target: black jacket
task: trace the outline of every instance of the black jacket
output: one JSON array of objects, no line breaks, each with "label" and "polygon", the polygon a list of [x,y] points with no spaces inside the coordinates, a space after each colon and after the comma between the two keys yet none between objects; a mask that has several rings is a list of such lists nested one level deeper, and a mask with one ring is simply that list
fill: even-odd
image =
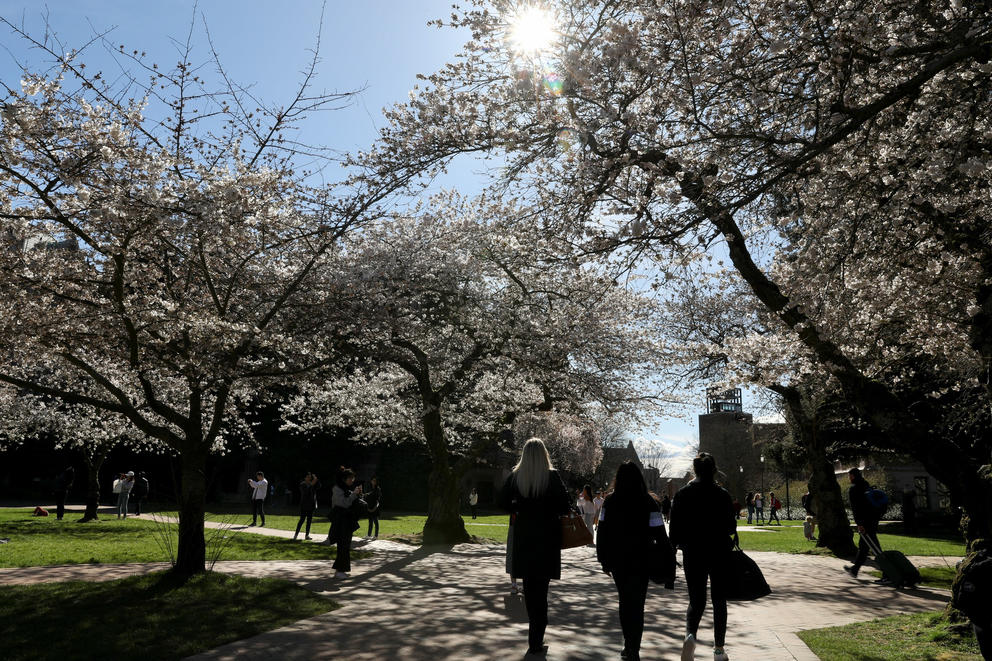
[{"label": "black jacket", "polygon": [[[650,551],[653,537],[668,547],[669,541],[661,517],[660,507],[653,497],[645,494],[643,499],[633,502],[625,502],[614,495],[609,496],[603,503],[597,537],[597,558],[605,571],[638,574],[648,574],[652,566]],[[671,576],[666,578],[665,583],[674,582],[675,565],[672,561],[670,569]]]},{"label": "black jacket", "polygon": [[501,489],[497,502],[501,508],[515,515],[511,555],[512,575],[519,577],[538,577],[559,579],[561,568],[561,516],[569,511],[571,503],[566,489],[557,471],[551,471],[545,493],[533,498],[524,497],[517,488],[514,473],[509,476]]},{"label": "black jacket", "polygon": [[301,513],[314,512],[317,507],[317,494],[319,487],[319,482],[309,483],[304,480],[299,485],[301,498],[300,503],[300,509]]},{"label": "black jacket", "polygon": [[147,496],[149,492],[149,481],[144,477],[140,477],[135,479],[134,485],[132,489],[131,496],[133,498],[143,498]]},{"label": "black jacket", "polygon": [[673,503],[669,531],[671,542],[674,546],[682,548],[684,552],[720,553],[729,551],[733,544],[731,537],[736,532],[736,522],[732,499],[727,491],[715,483],[701,481],[697,479],[684,486],[676,493]]},{"label": "black jacket", "polygon": [[866,493],[870,486],[866,480],[862,477],[851,484],[848,494],[854,520],[858,525],[865,526],[872,526],[878,524],[879,518],[877,510],[872,506],[867,497]]}]

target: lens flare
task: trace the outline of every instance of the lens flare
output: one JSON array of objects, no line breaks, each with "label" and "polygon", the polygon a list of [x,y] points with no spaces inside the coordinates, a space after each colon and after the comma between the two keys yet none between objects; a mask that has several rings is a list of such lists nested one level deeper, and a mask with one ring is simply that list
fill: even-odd
[{"label": "lens flare", "polygon": [[549,93],[555,96],[561,95],[564,87],[564,79],[556,72],[550,70],[545,72],[543,78],[542,77],[544,87]]},{"label": "lens flare", "polygon": [[510,43],[515,51],[522,54],[536,54],[549,49],[557,36],[554,26],[554,19],[547,10],[535,6],[531,6],[518,11],[511,22],[510,35]]}]

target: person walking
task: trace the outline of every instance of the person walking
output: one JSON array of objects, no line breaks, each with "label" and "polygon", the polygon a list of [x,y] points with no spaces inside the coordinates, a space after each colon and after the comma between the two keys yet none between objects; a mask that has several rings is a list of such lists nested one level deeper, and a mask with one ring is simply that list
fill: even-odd
[{"label": "person walking", "polygon": [[764,505],[763,494],[757,491],[754,498],[755,514],[755,523],[759,522],[764,523],[765,522],[764,513]]},{"label": "person walking", "polygon": [[754,499],[754,495],[752,492],[748,492],[745,499],[745,505],[748,513],[747,518],[747,524],[751,525],[754,519],[755,511]]},{"label": "person walking", "polygon": [[801,499],[801,504],[806,514],[806,521],[810,522],[810,530],[807,539],[815,539],[816,518],[813,506],[813,499],[809,490],[807,490]]},{"label": "person walking", "polygon": [[129,497],[134,484],[134,471],[129,471],[121,475],[120,479],[117,508],[117,518],[127,518]]},{"label": "person walking", "polygon": [[597,508],[595,504],[590,484],[585,484],[577,501],[577,506],[590,533],[594,533],[594,523]]},{"label": "person walking", "polygon": [[336,558],[332,566],[336,571],[334,575],[335,579],[348,578],[351,570],[350,553],[353,532],[359,528],[358,518],[355,516],[353,507],[367,508],[367,503],[361,498],[362,492],[361,484],[352,489],[356,476],[353,470],[341,466],[338,471],[332,493],[331,526],[328,537],[328,542],[337,544]]},{"label": "person walking", "polygon": [[67,496],[73,485],[74,479],[74,468],[70,465],[61,473],[57,477],[55,483],[56,510],[57,520],[62,520],[64,515]]},{"label": "person walking", "polygon": [[548,591],[551,580],[561,579],[561,516],[567,513],[571,506],[571,499],[558,473],[553,467],[546,446],[539,438],[531,438],[524,445],[519,461],[501,488],[498,500],[499,507],[515,516],[511,559],[511,576],[522,577],[525,604],[529,622],[527,654],[534,656],[546,655],[547,647],[542,643],[548,622]]},{"label": "person walking", "polygon": [[315,474],[308,471],[299,485],[300,497],[300,516],[296,528],[293,539],[296,540],[304,522],[306,523],[305,532],[305,540],[311,540],[310,532],[314,513],[317,508],[317,495],[320,483]]},{"label": "person walking", "polygon": [[[382,492],[377,477],[373,476],[370,480],[370,491],[364,496],[368,509],[368,530],[367,537],[372,538],[377,538],[379,534],[379,519],[381,511],[382,497]],[[375,531],[373,536],[373,526]]]},{"label": "person walking", "polygon": [[594,523],[594,527],[598,530],[599,517],[603,503],[605,502],[605,495],[603,491],[598,491],[593,501],[595,505]]},{"label": "person walking", "polygon": [[773,518],[781,526],[782,524],[777,513],[781,507],[781,501],[775,496],[774,492],[770,492],[768,500],[770,509],[770,512],[768,520],[770,526]]},{"label": "person walking", "polygon": [[135,515],[141,515],[141,505],[144,499],[148,496],[150,489],[149,482],[144,472],[139,472],[134,481],[134,485],[131,492],[130,498],[134,503]]},{"label": "person walking", "polygon": [[859,541],[857,553],[853,564],[844,566],[846,572],[856,578],[861,567],[867,559],[870,549],[881,549],[877,536],[879,521],[878,511],[868,500],[867,491],[871,488],[858,468],[852,468],[848,471],[850,486],[848,495],[852,512],[859,534]]},{"label": "person walking", "polygon": [[717,468],[714,457],[707,453],[699,453],[693,461],[694,479],[675,494],[669,531],[672,544],[683,551],[683,566],[689,597],[689,604],[686,615],[686,633],[681,656],[682,661],[692,660],[697,643],[697,630],[706,605],[706,587],[709,580],[714,622],[714,661],[729,661],[724,649],[727,626],[726,571],[733,543],[732,536],[736,529],[732,500],[728,492],[715,483]]},{"label": "person walking", "polygon": [[252,491],[252,523],[248,526],[256,526],[260,517],[262,527],[265,527],[265,521],[264,502],[268,492],[269,484],[262,471],[257,471],[255,480],[248,478],[248,484]]},{"label": "person walking", "polygon": [[661,510],[666,522],[670,520],[671,508],[671,498],[667,492],[662,499]]},{"label": "person walking", "polygon": [[[616,474],[614,491],[605,501],[599,515],[597,546],[597,558],[604,572],[612,578],[617,588],[619,605],[619,614],[623,636],[623,647],[619,658],[629,661],[640,661],[639,653],[644,625],[644,608],[650,570],[652,536],[664,537],[661,543],[669,545],[659,504],[649,493],[643,475],[637,465],[628,461],[619,466]],[[671,581],[674,582],[674,556],[672,554]]]},{"label": "person walking", "polygon": [[469,497],[469,503],[472,519],[477,519],[477,514],[478,496],[477,489],[473,487],[470,492]]}]

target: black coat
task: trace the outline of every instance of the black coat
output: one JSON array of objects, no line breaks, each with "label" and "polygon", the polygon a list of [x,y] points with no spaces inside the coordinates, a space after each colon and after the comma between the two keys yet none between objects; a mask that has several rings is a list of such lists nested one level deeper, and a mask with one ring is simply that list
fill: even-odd
[{"label": "black coat", "polygon": [[736,532],[736,520],[732,499],[727,491],[715,483],[701,481],[697,479],[684,486],[677,492],[673,501],[669,533],[672,545],[682,548],[684,552],[716,554],[729,551],[733,545],[731,537]]},{"label": "black coat", "polygon": [[863,477],[852,483],[849,489],[849,499],[852,511],[853,518],[858,525],[865,526],[873,526],[878,524],[880,518],[877,510],[872,506],[867,497],[866,493],[871,487]]},{"label": "black coat", "polygon": [[319,482],[309,483],[304,480],[299,485],[301,498],[300,503],[300,509],[301,513],[306,513],[315,511],[317,507],[317,493],[319,486]]},{"label": "black coat", "polygon": [[[625,502],[614,495],[609,496],[603,503],[597,536],[597,558],[605,571],[613,572],[618,570],[624,573],[645,574],[649,573],[651,562],[649,555],[652,536],[662,538],[666,546],[669,542],[660,518],[660,509],[658,504],[651,496],[644,494],[642,499],[632,502]],[[655,515],[657,527],[651,528],[651,514]],[[674,581],[674,562],[671,568]]]},{"label": "black coat", "polygon": [[536,498],[525,498],[517,489],[515,475],[511,474],[502,487],[497,502],[501,508],[515,515],[511,555],[512,575],[519,577],[536,577],[559,579],[561,571],[561,516],[569,511],[571,503],[568,493],[557,471],[551,471],[545,492]]}]

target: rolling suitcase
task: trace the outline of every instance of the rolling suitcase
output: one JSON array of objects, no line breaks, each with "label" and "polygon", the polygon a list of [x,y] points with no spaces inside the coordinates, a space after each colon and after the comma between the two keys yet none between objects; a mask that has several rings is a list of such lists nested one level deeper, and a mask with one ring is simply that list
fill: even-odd
[{"label": "rolling suitcase", "polygon": [[882,551],[880,547],[874,543],[868,535],[861,535],[873,552],[875,559],[885,578],[892,582],[896,588],[915,586],[921,579],[919,572],[915,566],[908,560],[904,554],[896,550]]}]

